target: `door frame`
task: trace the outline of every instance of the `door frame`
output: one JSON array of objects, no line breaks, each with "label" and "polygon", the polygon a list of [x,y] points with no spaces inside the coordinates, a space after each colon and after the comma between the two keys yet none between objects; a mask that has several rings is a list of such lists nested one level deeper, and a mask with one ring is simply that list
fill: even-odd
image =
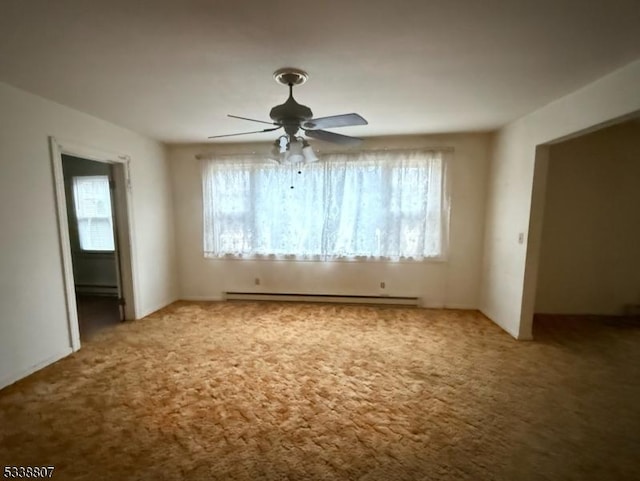
[{"label": "door frame", "polygon": [[74,278],[71,245],[69,233],[69,223],[65,191],[62,156],[67,155],[113,165],[115,186],[114,193],[116,241],[119,249],[120,265],[122,280],[122,295],[126,301],[124,312],[126,320],[134,320],[138,311],[136,294],[138,285],[135,268],[136,262],[132,202],[132,191],[130,177],[130,164],[131,158],[127,155],[104,151],[69,141],[59,140],[53,136],[49,138],[55,192],[58,230],[60,245],[69,337],[71,349],[75,352],[81,347]]}]

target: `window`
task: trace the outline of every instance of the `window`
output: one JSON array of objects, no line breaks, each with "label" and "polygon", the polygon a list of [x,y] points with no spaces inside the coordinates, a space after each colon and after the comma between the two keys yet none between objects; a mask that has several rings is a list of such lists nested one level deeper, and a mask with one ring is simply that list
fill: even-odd
[{"label": "window", "polygon": [[112,218],[109,180],[109,176],[83,176],[73,178],[73,191],[74,205],[79,237],[80,248],[85,251],[114,251],[113,222]]},{"label": "window", "polygon": [[204,231],[204,253],[206,257],[234,256],[239,257],[271,256],[320,259],[373,258],[388,259],[436,259],[444,257],[447,236],[448,208],[445,178],[445,153],[432,151],[398,151],[325,155],[321,162],[297,166],[283,166],[263,161],[230,157],[206,160],[203,165]]}]

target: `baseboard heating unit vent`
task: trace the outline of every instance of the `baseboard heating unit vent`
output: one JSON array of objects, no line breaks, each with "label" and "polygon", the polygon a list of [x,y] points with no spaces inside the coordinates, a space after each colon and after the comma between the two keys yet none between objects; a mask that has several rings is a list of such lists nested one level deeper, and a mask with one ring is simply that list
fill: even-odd
[{"label": "baseboard heating unit vent", "polygon": [[341,295],[309,294],[275,293],[227,292],[225,292],[225,300],[281,301],[304,302],[335,303],[358,304],[420,306],[420,298],[416,297],[374,296]]}]

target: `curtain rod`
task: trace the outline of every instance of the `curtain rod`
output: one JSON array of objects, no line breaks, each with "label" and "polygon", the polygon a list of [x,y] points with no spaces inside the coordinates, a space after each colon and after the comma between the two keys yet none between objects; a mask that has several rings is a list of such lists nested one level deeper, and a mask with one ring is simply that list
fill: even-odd
[{"label": "curtain rod", "polygon": [[[406,148],[384,147],[353,150],[325,150],[317,149],[316,152],[320,155],[324,154],[329,155],[343,154],[347,155],[350,154],[384,152],[441,152],[450,153],[455,151],[454,147],[448,146],[444,147],[426,147]],[[258,152],[256,151],[233,153],[228,154],[215,152],[207,152],[194,155],[197,160],[204,160],[219,157],[235,157],[258,156],[262,157],[268,155],[268,150],[263,152]]]}]

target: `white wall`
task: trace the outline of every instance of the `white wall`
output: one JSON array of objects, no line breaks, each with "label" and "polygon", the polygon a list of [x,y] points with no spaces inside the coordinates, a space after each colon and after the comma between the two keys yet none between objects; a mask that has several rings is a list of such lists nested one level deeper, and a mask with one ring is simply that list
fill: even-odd
[{"label": "white wall", "polygon": [[624,123],[553,145],[550,150],[535,312],[544,313],[623,315],[626,304],[640,304],[640,120]]},{"label": "white wall", "polygon": [[[445,262],[410,263],[386,262],[319,262],[252,260],[217,260],[204,258],[202,246],[202,197],[200,163],[195,158],[195,154],[214,151],[221,153],[247,152],[261,148],[267,151],[272,144],[175,146],[169,149],[174,190],[181,299],[220,299],[224,291],[307,293],[359,295],[377,295],[384,292],[392,296],[420,296],[425,306],[472,308],[478,307],[488,146],[489,138],[487,134],[456,135],[395,137],[366,140],[364,148],[454,147],[455,151],[449,169],[452,190],[449,259]],[[383,292],[378,286],[382,280],[387,284]],[[256,277],[262,278],[258,287],[253,282]]]},{"label": "white wall", "polygon": [[[507,125],[496,134],[493,140],[488,188],[482,283],[481,309],[489,317],[515,337],[530,340],[534,306],[544,193],[546,165],[544,150],[539,153],[539,161],[535,162],[537,146],[628,114],[640,109],[640,59],[596,81],[583,88]],[[525,233],[524,244],[518,244],[518,234]],[[534,172],[537,186],[534,190]]]},{"label": "white wall", "polygon": [[141,317],[173,301],[177,293],[174,262],[172,203],[165,150],[161,144],[109,123],[0,83],[0,220],[2,228],[0,246],[0,387],[16,380],[70,352],[70,338],[67,323],[61,257],[57,226],[53,176],[48,136],[64,139],[96,149],[130,155],[133,207],[135,266],[136,317]]}]

